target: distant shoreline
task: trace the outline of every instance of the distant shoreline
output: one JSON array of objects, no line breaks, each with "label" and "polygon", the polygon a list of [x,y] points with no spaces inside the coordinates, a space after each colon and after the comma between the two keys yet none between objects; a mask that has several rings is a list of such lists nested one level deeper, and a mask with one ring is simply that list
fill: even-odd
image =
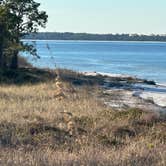
[{"label": "distant shoreline", "polygon": [[22,39],[39,40],[63,40],[68,41],[66,40],[71,40],[80,41],[78,40],[85,41],[147,41],[166,42],[166,36],[165,34],[161,35],[157,35],[151,34],[153,35],[135,34],[101,34],[83,33],[78,33],[66,32],[62,33],[58,32],[41,32],[34,34],[34,33],[27,35]]},{"label": "distant shoreline", "polygon": [[120,41],[116,40],[115,41],[111,40],[109,41],[103,40],[65,40],[57,39],[59,40],[55,39],[47,39],[49,40],[41,39],[22,39],[22,41],[44,41],[42,42],[47,41],[64,41],[73,42],[71,41],[80,42],[132,42],[130,43],[134,42],[138,43],[136,42],[141,43],[139,42],[143,43],[141,42],[146,43],[166,43],[166,41],[147,41],[149,40],[145,41],[127,41],[127,40],[125,41],[121,40],[123,41],[118,40]]}]

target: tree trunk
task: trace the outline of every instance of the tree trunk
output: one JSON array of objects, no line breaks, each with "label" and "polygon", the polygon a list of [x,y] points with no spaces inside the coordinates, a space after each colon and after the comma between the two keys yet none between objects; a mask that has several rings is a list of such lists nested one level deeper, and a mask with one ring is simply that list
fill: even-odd
[{"label": "tree trunk", "polygon": [[1,24],[0,26],[0,68],[3,68],[4,66],[4,62],[3,49],[3,30]]},{"label": "tree trunk", "polygon": [[3,54],[3,50],[1,44],[0,45],[0,69],[4,68],[5,66],[5,60]]},{"label": "tree trunk", "polygon": [[17,69],[18,67],[18,51],[14,51],[14,52],[11,62],[10,68],[13,69]]},{"label": "tree trunk", "polygon": [[[18,48],[16,48],[13,53],[13,56],[12,56],[10,68],[13,69],[17,69],[18,67],[18,55],[19,51],[16,49]],[[17,46],[19,42],[19,38],[17,38],[15,42],[16,42],[16,44]],[[19,36],[18,34],[17,36]]]},{"label": "tree trunk", "polygon": [[3,58],[1,46],[0,47],[0,68],[3,68]]},{"label": "tree trunk", "polygon": [[6,67],[6,60],[3,50],[3,43],[1,39],[0,44],[0,69],[2,69]]}]

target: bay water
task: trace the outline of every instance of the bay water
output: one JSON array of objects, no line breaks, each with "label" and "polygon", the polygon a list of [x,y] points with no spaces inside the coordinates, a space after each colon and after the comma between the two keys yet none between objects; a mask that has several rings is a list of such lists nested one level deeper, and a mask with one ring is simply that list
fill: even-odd
[{"label": "bay water", "polygon": [[145,79],[152,80],[162,84],[166,84],[166,43],[162,42],[129,42],[111,41],[107,42],[99,41],[56,41],[52,40],[48,41],[23,41],[35,45],[40,59],[35,59],[27,54],[25,55],[32,64],[37,67],[54,68],[56,67],[61,68],[65,68],[83,72],[100,72],[118,74],[122,74],[134,76]]}]

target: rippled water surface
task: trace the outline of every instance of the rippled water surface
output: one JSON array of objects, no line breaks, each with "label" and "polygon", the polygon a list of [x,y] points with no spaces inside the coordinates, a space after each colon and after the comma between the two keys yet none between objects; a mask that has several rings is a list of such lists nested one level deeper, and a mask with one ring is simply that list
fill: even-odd
[{"label": "rippled water surface", "polygon": [[[54,68],[55,66],[65,68],[71,69],[79,71],[92,71],[109,73],[122,74],[126,74],[148,79],[153,80],[160,83],[166,83],[166,43],[156,42],[111,42],[77,41],[36,41],[33,42],[36,46],[41,59],[37,60],[38,61],[33,60],[28,56],[29,61],[31,61],[35,66],[42,67],[47,67]],[[31,42],[30,40],[25,42]]]}]

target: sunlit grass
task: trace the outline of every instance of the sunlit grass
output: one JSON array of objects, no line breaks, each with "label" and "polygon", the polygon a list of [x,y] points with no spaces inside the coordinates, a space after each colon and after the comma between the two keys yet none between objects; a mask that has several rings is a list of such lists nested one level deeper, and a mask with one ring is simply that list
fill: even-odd
[{"label": "sunlit grass", "polygon": [[15,85],[4,85],[0,87],[0,161],[0,165],[79,165],[111,165],[115,166],[122,165],[135,165],[140,166],[144,165],[155,166],[162,166],[166,165],[166,145],[166,125],[165,121],[160,119],[156,114],[137,109],[132,109],[124,111],[118,112],[109,108],[101,102],[97,95],[101,91],[94,85],[73,86],[70,81],[73,77],[79,78],[80,76],[71,72],[64,71],[63,73],[68,74],[70,79],[65,79],[66,77],[59,81],[62,87],[59,91],[63,91],[64,97],[57,96],[57,81],[53,80],[46,83]]}]

